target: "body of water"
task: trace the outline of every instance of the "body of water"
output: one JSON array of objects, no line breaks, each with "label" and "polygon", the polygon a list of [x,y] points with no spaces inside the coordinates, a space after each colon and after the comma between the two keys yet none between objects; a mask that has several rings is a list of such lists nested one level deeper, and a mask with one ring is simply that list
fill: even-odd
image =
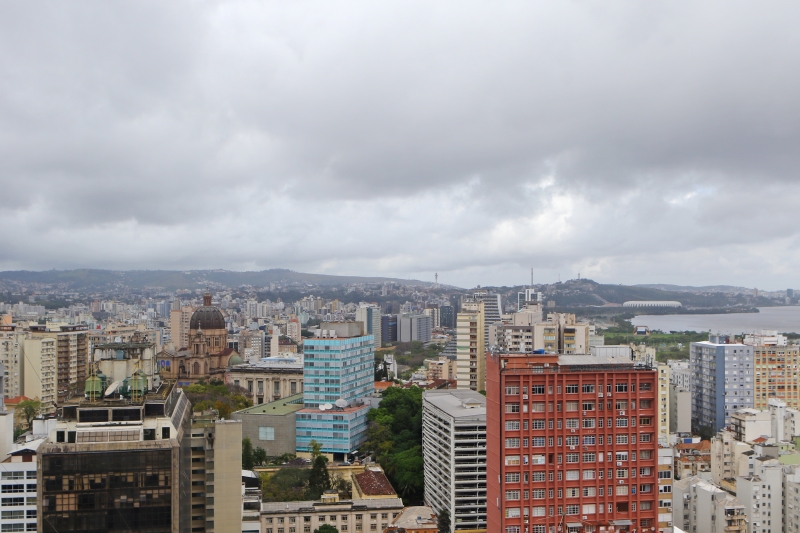
[{"label": "body of water", "polygon": [[769,307],[759,308],[760,313],[702,314],[655,315],[638,315],[632,319],[631,324],[647,326],[652,330],[673,331],[694,331],[698,332],[709,331],[713,333],[733,334],[750,333],[762,330],[776,330],[780,332],[789,332],[800,333],[800,306],[784,306],[780,307]]}]

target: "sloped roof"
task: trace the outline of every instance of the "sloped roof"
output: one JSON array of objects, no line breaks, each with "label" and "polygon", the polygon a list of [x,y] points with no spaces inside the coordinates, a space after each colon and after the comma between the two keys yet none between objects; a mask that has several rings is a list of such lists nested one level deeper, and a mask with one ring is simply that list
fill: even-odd
[{"label": "sloped roof", "polygon": [[363,494],[369,496],[395,496],[396,492],[383,472],[378,470],[368,469],[354,476],[356,481]]}]

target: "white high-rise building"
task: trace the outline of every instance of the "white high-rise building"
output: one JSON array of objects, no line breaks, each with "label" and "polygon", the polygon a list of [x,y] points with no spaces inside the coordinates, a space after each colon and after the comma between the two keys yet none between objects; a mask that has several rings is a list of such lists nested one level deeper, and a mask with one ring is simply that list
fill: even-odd
[{"label": "white high-rise building", "polygon": [[355,320],[364,324],[364,332],[368,335],[373,335],[375,342],[375,347],[378,348],[382,347],[381,310],[378,306],[369,304],[361,303],[356,310],[356,315]]},{"label": "white high-rise building", "polygon": [[451,520],[451,531],[486,529],[486,398],[478,392],[462,389],[425,391],[423,395],[423,447],[425,482],[425,501],[437,514],[444,510],[448,510]]},{"label": "white high-rise building", "polygon": [[688,360],[668,360],[667,363],[670,368],[670,379],[673,384],[680,388],[691,390],[691,374],[690,365]]},{"label": "white high-rise building", "polygon": [[743,505],[736,498],[715,485],[696,476],[692,476],[673,482],[673,525],[689,533],[743,533],[747,530],[746,518]]}]

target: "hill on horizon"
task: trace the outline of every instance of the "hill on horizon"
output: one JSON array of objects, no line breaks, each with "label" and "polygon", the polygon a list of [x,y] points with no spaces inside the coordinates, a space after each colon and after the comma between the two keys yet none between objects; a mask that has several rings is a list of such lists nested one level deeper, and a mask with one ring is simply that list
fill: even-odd
[{"label": "hill on horizon", "polygon": [[197,270],[174,271],[166,270],[134,270],[128,271],[93,269],[70,270],[28,271],[0,271],[0,281],[5,280],[21,282],[52,284],[63,284],[75,289],[98,288],[121,285],[133,288],[158,287],[171,290],[182,289],[194,289],[206,282],[217,283],[232,288],[247,285],[259,287],[267,286],[271,283],[309,283],[317,285],[335,285],[357,283],[377,283],[392,282],[404,285],[431,285],[431,282],[384,277],[341,276],[333,275],[303,273],[285,269],[271,269],[259,271]]}]

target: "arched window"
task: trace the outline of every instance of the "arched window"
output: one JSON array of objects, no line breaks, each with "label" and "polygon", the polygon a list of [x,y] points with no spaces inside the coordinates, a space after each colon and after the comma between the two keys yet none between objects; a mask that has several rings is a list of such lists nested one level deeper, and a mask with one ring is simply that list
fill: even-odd
[{"label": "arched window", "polygon": [[199,362],[194,362],[193,367],[193,374],[200,374],[200,366]]}]

